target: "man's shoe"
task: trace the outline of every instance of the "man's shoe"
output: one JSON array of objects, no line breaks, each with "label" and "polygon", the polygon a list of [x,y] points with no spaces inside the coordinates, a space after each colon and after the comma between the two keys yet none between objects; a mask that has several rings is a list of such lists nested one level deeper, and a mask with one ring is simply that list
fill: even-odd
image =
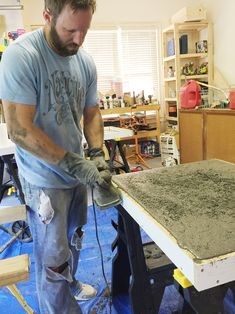
[{"label": "man's shoe", "polygon": [[74,295],[74,296],[77,301],[85,301],[89,300],[93,298],[97,295],[97,292],[95,288],[88,284],[82,283],[80,281],[80,288]]}]

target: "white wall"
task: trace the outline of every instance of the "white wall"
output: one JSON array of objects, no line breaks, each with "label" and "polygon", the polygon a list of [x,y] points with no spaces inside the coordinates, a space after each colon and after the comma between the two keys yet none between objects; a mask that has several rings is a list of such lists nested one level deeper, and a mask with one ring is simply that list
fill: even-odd
[{"label": "white wall", "polygon": [[23,16],[24,26],[27,31],[31,30],[31,25],[42,25],[44,22],[43,16],[42,14],[44,6],[44,0],[22,0],[21,2],[23,3],[24,7]]},{"label": "white wall", "polygon": [[227,80],[228,86],[226,87],[235,87],[235,42],[234,38],[235,28],[235,0],[204,0],[207,6],[210,18],[213,22],[214,44],[214,54],[215,76],[215,81],[217,78],[217,69],[222,75],[226,82]]},{"label": "white wall", "polygon": [[234,38],[235,26],[235,20],[234,16],[235,12],[235,0],[201,0],[199,3],[194,0],[128,0],[98,0],[97,11],[93,19],[94,24],[119,23],[127,23],[160,21],[164,26],[170,22],[170,17],[183,7],[197,4],[202,4],[207,8],[209,20],[213,23],[214,45],[215,83],[226,85],[225,80],[229,87],[235,86],[235,42]]},{"label": "white wall", "polygon": [[97,0],[97,10],[94,17],[94,23],[120,23],[151,22],[157,22],[159,21],[164,23],[166,22],[168,23],[171,16],[180,9],[185,6],[195,4],[195,0],[134,0]]},{"label": "white wall", "polygon": [[[1,37],[4,32],[14,31],[18,29],[16,28],[23,28],[23,22],[22,15],[22,11],[18,10],[1,10],[0,8],[0,35]],[[0,5],[12,5],[10,4],[16,5],[18,4],[17,0],[0,0]]]},{"label": "white wall", "polygon": [[[235,11],[235,0],[202,0],[198,2],[194,0],[118,0],[97,0],[97,10],[93,19],[93,25],[102,24],[134,23],[153,22],[161,22],[165,27],[170,21],[170,17],[180,9],[185,6],[202,4],[207,7],[209,19],[214,23],[214,60],[215,68],[219,71],[230,86],[235,85],[235,60],[234,56],[235,46],[234,36],[235,26],[235,21],[234,17]],[[43,24],[42,12],[44,0],[21,0],[25,8],[23,14],[24,24],[27,29],[33,24]],[[20,28],[22,25],[22,21],[18,11],[0,11],[0,15],[5,15],[5,25],[9,30],[15,27],[16,23]],[[5,4],[9,2],[15,3],[18,0],[0,0],[0,4]],[[0,30],[3,23],[0,16]]]}]

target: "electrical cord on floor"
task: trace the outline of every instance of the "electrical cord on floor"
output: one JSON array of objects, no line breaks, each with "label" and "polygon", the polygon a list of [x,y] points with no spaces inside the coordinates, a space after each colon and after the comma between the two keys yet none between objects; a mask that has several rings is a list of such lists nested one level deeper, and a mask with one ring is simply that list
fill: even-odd
[{"label": "electrical cord on floor", "polygon": [[96,215],[95,204],[93,194],[93,189],[91,189],[92,202],[94,217],[95,225],[95,229],[96,237],[100,253],[101,263],[103,277],[106,285],[108,294],[109,302],[109,308],[110,314],[112,314],[112,304],[111,291],[105,274],[104,265],[104,261],[103,254],[99,238],[98,229],[97,219]]}]

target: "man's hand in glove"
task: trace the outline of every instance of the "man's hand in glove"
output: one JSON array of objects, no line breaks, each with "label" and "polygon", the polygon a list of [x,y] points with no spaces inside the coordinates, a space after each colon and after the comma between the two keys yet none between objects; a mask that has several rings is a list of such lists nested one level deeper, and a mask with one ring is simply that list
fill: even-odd
[{"label": "man's hand in glove", "polygon": [[109,167],[105,160],[105,155],[102,149],[100,148],[91,148],[89,151],[90,160],[92,160],[95,164],[99,171],[108,170],[109,170]]},{"label": "man's hand in glove", "polygon": [[86,184],[93,185],[97,183],[101,186],[104,186],[104,189],[111,181],[111,174],[109,170],[107,170],[99,171],[94,161],[90,160],[92,161],[87,160],[75,153],[69,152],[67,152],[64,157],[58,164],[61,168],[71,176],[78,180],[81,183],[85,185]]},{"label": "man's hand in glove", "polygon": [[97,184],[99,185],[103,187],[103,188],[108,190],[110,188],[112,176],[111,172],[108,170],[103,170],[99,172],[101,177],[103,181],[100,185],[100,183]]}]

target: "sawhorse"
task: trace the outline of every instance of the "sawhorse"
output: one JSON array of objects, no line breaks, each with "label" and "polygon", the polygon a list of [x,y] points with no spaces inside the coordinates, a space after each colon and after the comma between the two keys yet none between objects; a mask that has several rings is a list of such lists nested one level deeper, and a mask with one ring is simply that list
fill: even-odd
[{"label": "sawhorse", "polygon": [[[129,164],[128,163],[125,156],[123,149],[122,144],[120,140],[112,139],[108,140],[105,140],[105,145],[108,151],[110,157],[109,164],[111,171],[115,171],[117,175],[118,174],[120,173],[120,169],[126,172],[130,172]],[[119,151],[120,155],[122,159],[122,163],[120,162],[115,161],[115,157],[118,151]]]},{"label": "sawhorse", "polygon": [[113,249],[118,248],[112,264],[112,296],[129,293],[132,311],[133,314],[156,314],[159,309],[164,292],[166,286],[173,284],[173,270],[175,267],[162,251],[158,247],[159,258],[155,259],[154,265],[147,264],[145,256],[144,250],[148,249],[152,251],[153,242],[143,245],[139,226],[129,214],[125,210],[121,205],[117,206],[118,212],[118,224],[113,223],[114,228],[117,230],[117,236],[113,244]]}]

